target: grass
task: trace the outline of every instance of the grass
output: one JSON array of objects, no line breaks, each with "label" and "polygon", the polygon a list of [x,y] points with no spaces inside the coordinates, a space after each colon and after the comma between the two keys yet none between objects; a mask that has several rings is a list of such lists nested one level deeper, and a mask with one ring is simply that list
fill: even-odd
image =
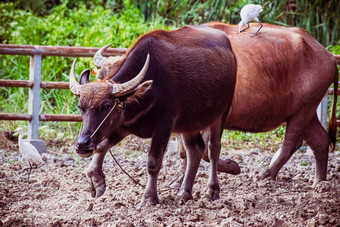
[{"label": "grass", "polygon": [[285,127],[281,126],[276,129],[272,131],[268,132],[260,133],[254,133],[237,131],[233,131],[225,130],[222,136],[222,143],[223,147],[230,149],[250,149],[257,148],[261,150],[267,150],[274,152],[281,146],[283,139],[285,131]]}]

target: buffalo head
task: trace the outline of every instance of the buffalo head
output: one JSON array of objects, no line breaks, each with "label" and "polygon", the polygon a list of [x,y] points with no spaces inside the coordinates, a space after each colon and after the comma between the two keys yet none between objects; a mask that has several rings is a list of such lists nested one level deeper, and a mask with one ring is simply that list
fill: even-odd
[{"label": "buffalo head", "polygon": [[108,79],[109,78],[115,74],[123,63],[126,57],[122,56],[116,56],[105,58],[107,57],[102,56],[103,52],[109,47],[112,45],[108,44],[97,51],[93,59],[93,62],[95,65],[99,70],[96,75],[97,79],[102,80]]},{"label": "buffalo head", "polygon": [[124,122],[124,107],[130,103],[138,101],[138,97],[142,97],[145,92],[150,88],[152,81],[148,81],[141,83],[145,76],[149,66],[150,56],[148,54],[144,65],[140,72],[132,79],[124,83],[119,84],[107,81],[101,81],[89,82],[89,78],[90,70],[88,69],[83,71],[78,82],[75,79],[75,69],[76,59],[73,63],[71,70],[69,84],[71,92],[80,98],[78,107],[81,111],[83,121],[81,130],[75,144],[76,148],[76,153],[83,157],[90,157],[99,144],[106,139],[108,139],[113,132],[118,133],[122,131],[121,127]]}]

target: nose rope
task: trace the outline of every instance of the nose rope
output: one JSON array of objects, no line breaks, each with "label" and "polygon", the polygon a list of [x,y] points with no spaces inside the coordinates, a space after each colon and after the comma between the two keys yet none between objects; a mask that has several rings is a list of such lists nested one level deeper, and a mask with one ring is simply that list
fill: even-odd
[{"label": "nose rope", "polygon": [[114,106],[112,108],[102,121],[98,126],[95,131],[94,131],[90,137],[91,140],[93,137],[97,132],[109,116],[115,108],[117,105],[119,101],[116,100]]},{"label": "nose rope", "polygon": [[[110,148],[109,151],[113,159],[121,170],[122,170],[122,172],[128,176],[135,184],[140,186],[144,188],[146,187],[145,185],[140,183],[139,181],[135,179],[128,173],[123,168],[114,156]],[[173,190],[179,190],[176,188],[172,188],[168,187],[170,188],[160,189],[157,190],[159,193],[162,192]]]}]

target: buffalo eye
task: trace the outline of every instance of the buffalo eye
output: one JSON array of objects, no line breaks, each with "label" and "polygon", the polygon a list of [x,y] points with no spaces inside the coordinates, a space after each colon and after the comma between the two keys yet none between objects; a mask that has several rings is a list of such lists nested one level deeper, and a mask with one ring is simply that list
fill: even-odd
[{"label": "buffalo eye", "polygon": [[104,103],[101,108],[101,111],[105,112],[109,111],[110,107],[110,104],[108,103]]}]

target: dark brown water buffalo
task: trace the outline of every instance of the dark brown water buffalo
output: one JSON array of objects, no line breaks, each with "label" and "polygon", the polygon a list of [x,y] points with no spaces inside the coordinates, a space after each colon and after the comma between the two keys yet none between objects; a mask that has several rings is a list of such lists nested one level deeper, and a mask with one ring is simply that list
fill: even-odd
[{"label": "dark brown water buffalo", "polygon": [[[335,60],[331,54],[303,29],[297,28],[287,28],[280,26],[265,24],[259,36],[252,35],[256,32],[256,25],[248,31],[243,33],[237,34],[237,25],[232,25],[216,22],[206,23],[207,26],[224,31],[228,36],[237,59],[238,71],[234,99],[231,108],[224,125],[224,129],[238,130],[246,132],[266,132],[274,129],[285,122],[287,127],[283,144],[280,154],[264,173],[261,178],[271,177],[275,179],[281,168],[301,145],[303,140],[310,146],[314,153],[316,161],[316,167],[314,185],[326,179],[329,146],[334,149],[336,141],[336,110],[338,83],[338,72]],[[327,132],[320,124],[316,112],[317,107],[332,83],[334,83],[334,102]],[[231,171],[230,163],[220,159],[218,163],[218,169]],[[205,151],[202,158],[209,162],[208,155]],[[203,133],[204,137],[208,138],[210,133]],[[180,176],[176,184],[182,180]],[[240,169],[234,166],[237,171]],[[185,153],[180,156],[185,157]]]},{"label": "dark brown water buffalo", "polygon": [[[79,83],[75,81],[74,73],[75,67],[75,61],[72,67],[70,78],[70,88],[73,93],[80,97],[79,104],[83,120],[82,128],[76,141],[76,152],[83,157],[93,157],[87,172],[90,182],[93,196],[98,197],[104,193],[106,186],[102,166],[104,157],[107,151],[129,134],[133,134],[143,138],[152,138],[151,148],[148,153],[147,167],[148,175],[148,181],[140,207],[149,202],[153,205],[158,203],[157,186],[157,177],[161,167],[163,157],[171,132],[180,133],[185,145],[189,162],[179,195],[186,199],[191,197],[192,187],[197,170],[205,145],[200,132],[204,130],[210,132],[208,151],[211,162],[211,169],[208,184],[207,193],[213,200],[219,198],[219,188],[216,170],[221,146],[220,141],[224,123],[232,102],[236,80],[236,60],[231,48],[229,40],[224,32],[204,26],[189,26],[173,31],[156,30],[141,36],[122,58],[113,65],[102,68],[98,73],[105,78],[105,71],[112,66],[115,72],[110,81],[102,80],[89,83],[89,76],[90,70],[86,70],[81,74]],[[95,61],[101,63],[100,54],[96,54]]]}]

